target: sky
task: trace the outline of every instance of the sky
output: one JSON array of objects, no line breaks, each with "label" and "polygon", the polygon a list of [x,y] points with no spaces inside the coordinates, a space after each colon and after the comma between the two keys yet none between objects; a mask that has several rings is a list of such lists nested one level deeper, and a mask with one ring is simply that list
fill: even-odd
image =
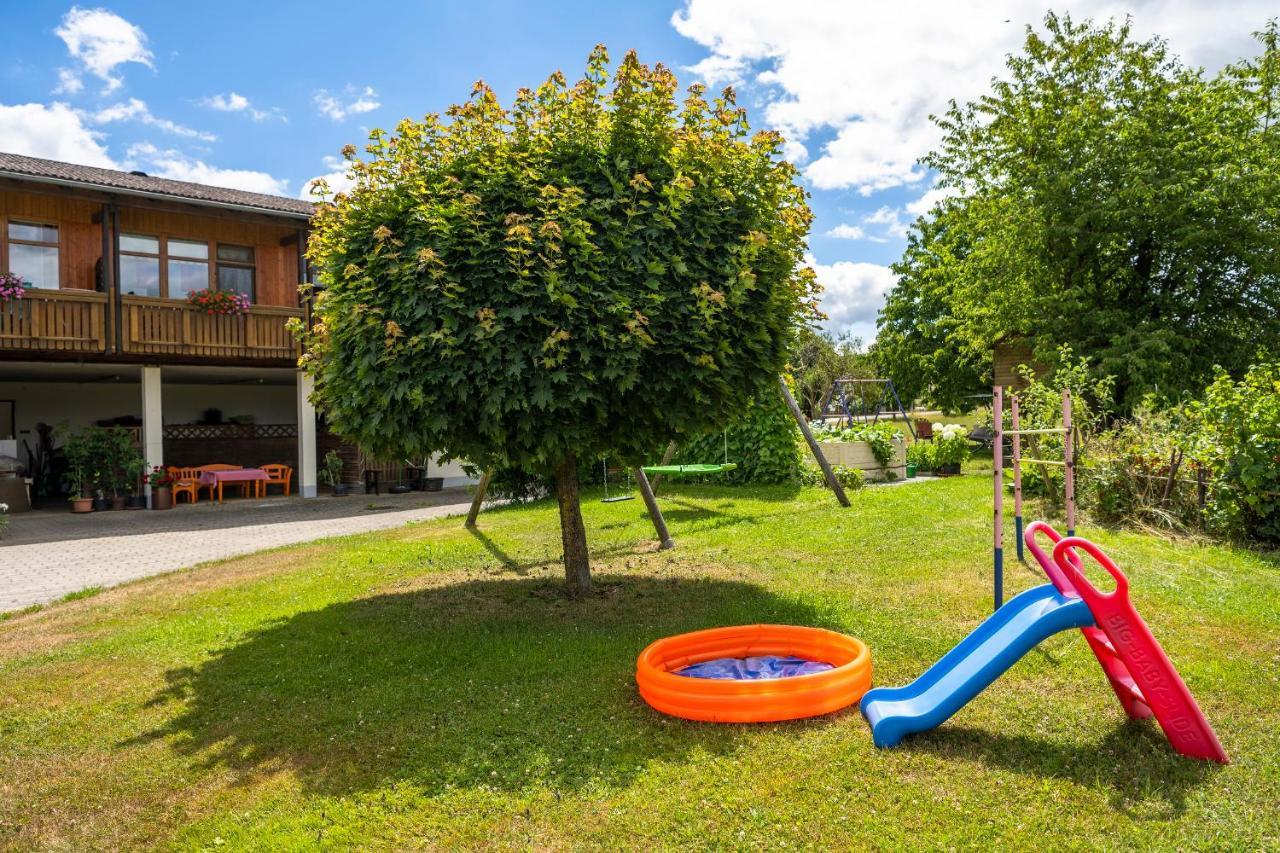
[{"label": "sky", "polygon": [[[664,0],[535,2],[531,0],[385,0],[367,5],[320,0],[175,4],[169,0],[121,0],[98,6],[41,1],[5,5],[5,57],[0,62],[0,150],[281,195],[306,197],[309,181],[322,176],[341,187],[339,152],[345,143],[363,144],[371,127],[391,129],[400,118],[441,111],[467,97],[475,80],[484,79],[507,104],[520,86],[535,86],[557,68],[576,78],[594,44],[605,43],[615,60],[632,47],[646,63],[664,62],[686,84],[733,85],[755,128],[777,128],[787,139],[786,156],[799,166],[815,213],[808,258],[824,286],[828,328],[870,341],[911,223],[940,196],[931,174],[916,163],[940,138],[930,115],[980,95],[1050,6],[1028,0],[887,3],[878,0]],[[1131,18],[1137,34],[1164,36],[1183,61],[1212,70],[1256,52],[1250,35],[1278,12],[1270,1],[1082,0],[1051,7],[1080,19]]]}]

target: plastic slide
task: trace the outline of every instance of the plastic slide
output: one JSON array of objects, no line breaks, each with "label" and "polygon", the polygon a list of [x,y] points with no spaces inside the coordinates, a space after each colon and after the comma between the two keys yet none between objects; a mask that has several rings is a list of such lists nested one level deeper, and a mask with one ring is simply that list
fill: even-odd
[{"label": "plastic slide", "polygon": [[[1096,626],[1087,626],[1080,629],[1102,668],[1110,684],[1126,713],[1132,719],[1146,719],[1152,717],[1152,712],[1131,674],[1104,631]],[[1063,538],[1054,528],[1042,521],[1036,521],[1027,527],[1024,536],[1025,546],[1035,558],[1048,578],[1059,592],[1068,597],[1080,597],[1074,585],[1061,568],[1040,548],[1035,539],[1037,533],[1042,533],[1056,546]],[[1079,570],[1079,559],[1073,549],[1066,549],[1063,556]]]},{"label": "plastic slide", "polygon": [[1023,592],[1010,600],[915,681],[905,687],[872,689],[863,696],[860,709],[870,724],[874,743],[880,747],[894,746],[906,735],[931,729],[943,723],[1041,641],[1060,631],[1094,625],[1094,619],[1082,598],[1064,596],[1049,583]]}]

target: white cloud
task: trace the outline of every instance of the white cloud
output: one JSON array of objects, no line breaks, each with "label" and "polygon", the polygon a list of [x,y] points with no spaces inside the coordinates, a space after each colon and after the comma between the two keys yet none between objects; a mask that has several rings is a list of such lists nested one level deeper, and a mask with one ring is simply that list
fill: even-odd
[{"label": "white cloud", "polygon": [[35,103],[12,105],[0,104],[0,150],[12,153],[105,168],[118,168],[101,142],[101,135],[86,126],[81,114],[64,103],[56,102],[50,105]]},{"label": "white cloud", "polygon": [[150,111],[145,102],[136,98],[132,98],[127,101],[117,103],[92,114],[93,123],[104,124],[119,121],[137,121],[177,136],[211,142],[218,138],[213,134],[189,128],[169,120],[155,117]]},{"label": "white cloud", "polygon": [[237,189],[273,195],[288,195],[287,181],[259,171],[230,169],[215,167],[175,150],[166,150],[149,143],[139,143],[128,148],[126,168],[144,170],[152,176]]},{"label": "white cloud", "polygon": [[378,108],[382,105],[377,99],[377,93],[372,87],[366,86],[362,89],[349,85],[340,92],[335,94],[323,89],[315,91],[314,100],[321,114],[335,121],[340,121],[351,115],[366,113]]},{"label": "white cloud", "polygon": [[284,115],[276,108],[265,110],[254,107],[248,98],[232,91],[225,94],[219,93],[201,100],[201,105],[217,111],[233,113],[243,113],[249,116],[255,121],[260,122],[270,118],[278,118],[282,121],[287,121]]},{"label": "white cloud", "polygon": [[323,181],[327,184],[329,191],[324,197],[331,198],[337,193],[349,191],[355,182],[348,177],[345,161],[341,158],[333,156],[326,156],[323,160],[324,168],[329,169],[327,173],[312,178],[304,182],[298,197],[310,201],[315,199],[312,193],[313,185],[318,181]]},{"label": "white cloud", "polygon": [[906,205],[905,210],[914,218],[929,214],[937,204],[950,197],[957,195],[959,191],[952,187],[939,187],[935,186],[926,191],[922,196]]},{"label": "white cloud", "polygon": [[[115,69],[126,63],[138,63],[154,69],[151,52],[146,48],[146,35],[141,29],[118,15],[103,8],[85,9],[76,6],[66,13],[55,32],[65,43],[70,55],[81,63],[83,68],[105,82],[104,92],[111,93],[123,84]],[[69,89],[64,78],[61,90],[70,93],[80,89]]]},{"label": "white cloud", "polygon": [[[686,6],[671,17],[677,31],[707,48],[709,54],[689,70],[707,82],[760,86],[765,123],[799,145],[817,130],[835,133],[803,171],[816,189],[855,189],[863,194],[921,182],[926,174],[915,162],[939,142],[939,133],[927,116],[945,110],[949,97],[964,102],[987,92],[991,76],[1003,74],[1005,55],[1020,48],[1026,24],[1039,25],[1045,10],[1043,0],[1003,0],[981,4],[949,2],[880,3],[821,0],[784,4],[774,0],[686,0]],[[1213,68],[1259,50],[1250,35],[1275,14],[1274,2],[1237,0],[1226,14],[1218,4],[1171,0],[1144,0],[1125,5],[1113,0],[1079,0],[1070,5],[1076,19],[1134,16],[1134,30],[1141,38],[1158,32],[1169,40],[1171,49],[1189,63]]]},{"label": "white cloud", "polygon": [[864,225],[880,226],[880,238],[906,239],[909,229],[909,223],[903,220],[901,209],[887,206],[882,206],[872,213],[865,216],[862,221]]},{"label": "white cloud", "polygon": [[57,86],[54,90],[54,94],[62,94],[73,95],[77,94],[83,90],[83,82],[78,74],[67,68],[60,68],[58,71],[59,82]]},{"label": "white cloud", "polygon": [[838,225],[826,232],[826,236],[840,239],[859,240],[865,236],[864,230],[859,226],[843,223]]},{"label": "white cloud", "polygon": [[820,308],[829,316],[828,327],[837,331],[851,331],[865,338],[873,336],[867,333],[873,328],[876,315],[883,304],[885,296],[896,282],[896,277],[888,267],[870,263],[839,261],[832,264],[820,264],[809,254],[804,261],[814,269],[824,290]]}]

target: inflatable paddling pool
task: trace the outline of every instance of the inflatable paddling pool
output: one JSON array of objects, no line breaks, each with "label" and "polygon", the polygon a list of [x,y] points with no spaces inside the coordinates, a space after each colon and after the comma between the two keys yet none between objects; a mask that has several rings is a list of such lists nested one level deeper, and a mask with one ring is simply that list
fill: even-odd
[{"label": "inflatable paddling pool", "polygon": [[661,639],[647,646],[637,660],[636,682],[643,700],[660,712],[691,720],[727,723],[770,722],[819,716],[853,705],[870,687],[872,670],[870,650],[858,639],[823,629],[780,625],[751,625],[708,629]]}]

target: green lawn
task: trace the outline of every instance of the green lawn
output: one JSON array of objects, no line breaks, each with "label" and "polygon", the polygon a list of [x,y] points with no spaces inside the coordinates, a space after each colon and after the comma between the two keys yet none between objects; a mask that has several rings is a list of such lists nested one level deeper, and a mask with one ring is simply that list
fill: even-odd
[{"label": "green lawn", "polygon": [[[1115,848],[1276,848],[1280,834],[1280,561],[1228,548],[1093,531],[1131,577],[1135,602],[1179,667],[1235,762],[1225,768],[1179,758],[1152,723],[1127,723],[1078,632],[1054,636],[940,729],[877,751],[856,708],[821,720],[758,726],[694,724],[662,717],[639,700],[632,681],[635,656],[653,638],[707,626],[762,621],[824,626],[858,636],[871,646],[879,685],[910,681],[973,628],[989,609],[989,477],[973,476],[858,492],[846,511],[819,490],[665,487],[664,508],[679,547],[656,553],[640,501],[584,506],[601,593],[578,603],[561,597],[555,505],[488,512],[474,535],[454,519],[250,556],[127,586],[0,622],[0,847],[102,848],[149,844],[182,847],[658,847],[709,846]],[[1042,581],[1014,564],[1010,593]]]}]

